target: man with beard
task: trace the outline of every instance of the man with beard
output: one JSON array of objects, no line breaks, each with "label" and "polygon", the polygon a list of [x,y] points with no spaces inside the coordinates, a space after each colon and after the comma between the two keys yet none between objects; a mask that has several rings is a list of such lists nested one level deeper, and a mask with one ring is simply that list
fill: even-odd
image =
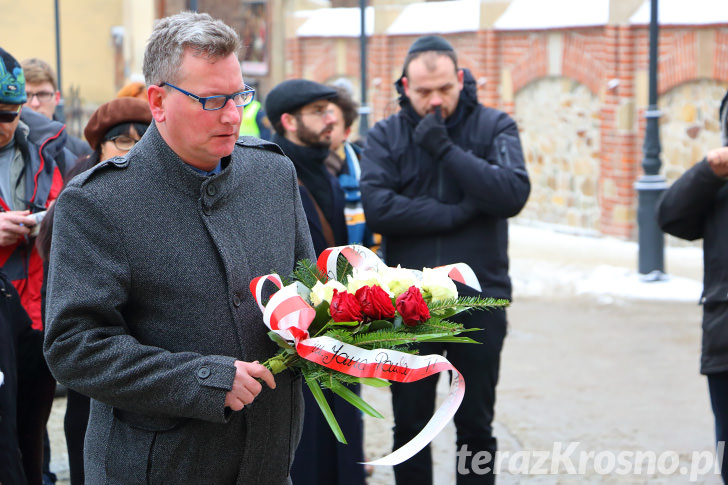
[{"label": "man with beard", "polygon": [[271,141],[279,145],[295,165],[299,181],[299,187],[311,234],[317,255],[329,247],[347,244],[347,232],[344,215],[345,200],[343,192],[336,178],[328,172],[324,162],[329,153],[332,132],[336,119],[329,107],[329,100],[335,97],[337,93],[333,88],[308,80],[294,79],[282,82],[272,89],[268,95],[265,108],[275,132]]},{"label": "man with beard", "polygon": [[[336,118],[328,103],[338,95],[333,88],[308,80],[294,79],[282,82],[270,91],[266,100],[265,110],[275,130],[272,141],[280,146],[293,162],[297,172],[300,194],[317,256],[328,247],[348,244],[348,234],[344,215],[345,197],[337,178],[330,173],[324,163],[329,153],[331,138]],[[338,443],[307,387],[303,385],[305,408],[303,433],[292,465],[291,476],[294,484],[364,484],[363,451],[363,425],[360,411],[326,389],[324,394],[350,445]],[[351,388],[358,393],[358,385]]]},{"label": "man with beard", "polygon": [[[361,194],[368,227],[382,235],[382,251],[388,265],[415,269],[465,262],[472,268],[482,288],[482,293],[460,286],[460,295],[511,299],[511,284],[508,273],[508,218],[516,215],[526,203],[530,187],[516,123],[505,113],[478,103],[475,79],[468,69],[459,69],[454,48],[442,37],[426,36],[418,39],[411,46],[405,59],[402,77],[396,82],[401,111],[377,123],[368,134],[366,147],[361,160]],[[468,328],[485,329],[468,335],[483,345],[436,343],[425,342],[418,346],[421,355],[447,353],[448,360],[462,372],[467,386],[462,403],[454,417],[457,434],[457,484],[494,482],[493,463],[497,442],[491,431],[501,350],[507,327],[505,311],[460,313],[458,321]],[[430,419],[434,410],[437,376],[415,382],[392,385],[395,450],[412,439]],[[429,446],[394,469],[397,484],[432,484],[432,461]]]}]

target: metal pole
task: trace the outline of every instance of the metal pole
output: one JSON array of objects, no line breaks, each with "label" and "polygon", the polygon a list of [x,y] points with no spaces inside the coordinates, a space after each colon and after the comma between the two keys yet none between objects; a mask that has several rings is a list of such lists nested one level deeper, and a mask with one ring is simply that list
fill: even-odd
[{"label": "metal pole", "polygon": [[55,109],[55,117],[58,121],[65,122],[64,105],[64,100],[62,86],[61,54],[60,41],[60,27],[59,4],[59,0],[54,0],[55,28],[56,54],[56,64],[57,86],[58,91],[61,92],[61,97],[59,102]]},{"label": "metal pole", "polygon": [[658,21],[658,0],[651,0],[651,17],[649,31],[649,105],[645,115],[647,122],[643,150],[644,156],[643,163],[644,175],[636,182],[635,187],[638,193],[638,227],[639,231],[638,240],[639,253],[638,262],[640,274],[645,275],[643,279],[649,281],[656,281],[664,278],[664,236],[657,223],[655,212],[658,200],[667,187],[666,179],[659,174],[661,163],[659,156],[661,150],[658,120],[661,114],[657,106],[657,85],[658,37],[659,32]]},{"label": "metal pole", "polygon": [[198,4],[197,0],[188,0],[188,7],[190,11],[196,12],[198,9]]},{"label": "metal pole", "polygon": [[367,67],[366,44],[366,23],[365,18],[366,0],[360,0],[360,48],[361,104],[359,111],[360,115],[359,126],[359,132],[361,139],[365,138],[368,132],[368,116],[371,110],[367,103]]}]

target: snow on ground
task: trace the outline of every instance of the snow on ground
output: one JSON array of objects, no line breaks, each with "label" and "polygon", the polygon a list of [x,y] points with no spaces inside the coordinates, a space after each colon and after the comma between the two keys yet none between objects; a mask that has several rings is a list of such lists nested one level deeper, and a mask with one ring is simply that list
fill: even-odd
[{"label": "snow on ground", "polygon": [[637,243],[609,237],[570,234],[547,227],[539,227],[510,223],[510,245],[511,273],[514,289],[514,298],[526,296],[547,298],[583,296],[588,295],[597,297],[599,301],[606,303],[627,299],[698,302],[702,291],[702,247],[664,247],[666,273],[660,281],[649,281],[637,271],[639,249]]}]

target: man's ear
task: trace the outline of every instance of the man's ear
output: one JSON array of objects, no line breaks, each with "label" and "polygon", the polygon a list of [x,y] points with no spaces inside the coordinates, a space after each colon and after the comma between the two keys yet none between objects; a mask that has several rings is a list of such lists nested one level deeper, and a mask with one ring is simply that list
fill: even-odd
[{"label": "man's ear", "polygon": [[153,85],[148,88],[147,95],[148,101],[151,111],[153,117],[156,122],[160,123],[166,121],[166,116],[163,102],[166,97],[167,93],[163,87]]},{"label": "man's ear", "polygon": [[409,97],[409,88],[408,81],[407,77],[404,77],[404,75],[401,79],[402,85],[404,90],[405,96]]},{"label": "man's ear", "polygon": [[281,123],[286,132],[290,132],[295,133],[297,130],[297,120],[295,116],[289,113],[283,113],[281,116]]},{"label": "man's ear", "polygon": [[457,75],[459,87],[460,90],[462,90],[464,86],[464,73],[463,69],[458,69],[457,71]]},{"label": "man's ear", "polygon": [[56,105],[60,103],[61,95],[60,91],[56,90],[55,95],[54,93],[55,103]]}]

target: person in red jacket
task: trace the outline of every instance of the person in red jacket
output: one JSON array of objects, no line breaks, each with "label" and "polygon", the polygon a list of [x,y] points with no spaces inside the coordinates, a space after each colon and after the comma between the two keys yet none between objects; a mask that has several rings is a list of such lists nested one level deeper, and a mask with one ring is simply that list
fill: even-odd
[{"label": "person in red jacket", "polygon": [[[23,108],[26,98],[24,70],[12,55],[0,47],[0,266],[17,290],[23,308],[32,321],[32,328],[42,331],[41,306],[41,289],[43,277],[43,263],[34,246],[36,230],[45,212],[55,199],[62,187],[62,177],[55,160],[57,156],[63,156],[66,138],[65,125]],[[18,406],[16,419],[19,445],[28,484],[41,484],[43,453],[43,435],[54,397],[55,381],[42,358],[42,364],[18,384],[17,395]]]},{"label": "person in red jacket", "polygon": [[[22,304],[33,321],[33,328],[42,329],[40,292],[43,267],[42,262],[34,248],[35,227],[41,220],[46,210],[55,199],[62,186],[62,175],[55,162],[55,157],[63,152],[66,139],[65,125],[42,117],[43,124],[37,122],[41,116],[28,110],[23,113],[23,104],[27,101],[24,72],[18,62],[7,52],[0,47],[0,264],[20,294]],[[28,124],[33,124],[32,133]]]}]

